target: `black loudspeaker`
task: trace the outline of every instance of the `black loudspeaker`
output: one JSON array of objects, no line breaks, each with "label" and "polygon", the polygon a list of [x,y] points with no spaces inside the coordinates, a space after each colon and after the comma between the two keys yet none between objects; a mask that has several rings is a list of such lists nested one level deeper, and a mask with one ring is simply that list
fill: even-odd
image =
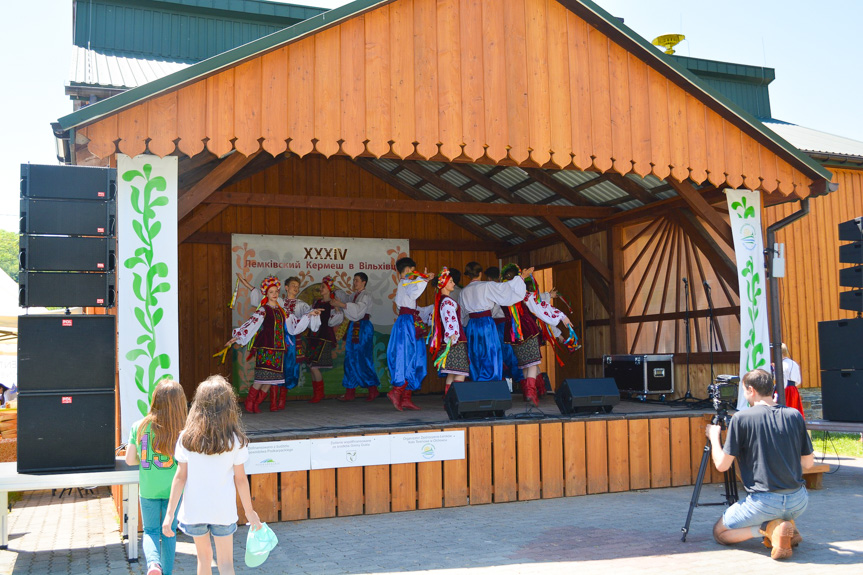
[{"label": "black loudspeaker", "polygon": [[863,370],[863,317],[845,320],[818,322],[818,328],[820,355],[820,370],[845,370],[852,369]]},{"label": "black loudspeaker", "polygon": [[[863,422],[863,369],[843,371],[822,371],[821,375],[822,413],[823,418],[830,421]],[[862,345],[858,339],[857,346]]]},{"label": "black loudspeaker", "polygon": [[114,305],[115,297],[114,274],[100,273],[54,272],[40,272],[20,271],[19,276],[19,305],[23,307],[76,307],[110,307]]},{"label": "black loudspeaker", "polygon": [[21,197],[28,198],[42,198],[96,200],[106,201],[114,198],[116,187],[116,170],[110,168],[81,166],[53,165],[41,165],[21,164]]},{"label": "black loudspeaker", "polygon": [[[114,442],[115,418],[115,404],[113,391],[89,391],[48,392],[23,392],[18,395],[17,469],[19,473],[40,473],[115,468]],[[85,357],[77,359],[83,363],[90,359]]]},{"label": "black loudspeaker", "polygon": [[116,362],[116,317],[111,315],[30,315],[19,317],[18,342],[18,381],[22,394],[51,391],[63,392],[77,390],[105,390],[113,392],[115,384]]},{"label": "black loudspeaker", "polygon": [[87,271],[100,272],[113,270],[115,261],[115,242],[114,238],[53,236],[35,236],[26,234],[19,237],[19,259],[20,267],[29,271]]},{"label": "black loudspeaker", "polygon": [[512,397],[506,381],[502,381],[464,382],[453,382],[444,398],[444,407],[451,420],[475,418],[503,417],[506,410],[512,407]]},{"label": "black loudspeaker", "polygon": [[566,379],[558,389],[555,395],[555,401],[562,414],[585,413],[611,413],[613,406],[620,402],[620,396],[618,388],[613,378],[583,379]]},{"label": "black loudspeaker", "polygon": [[844,287],[863,288],[863,266],[857,266],[844,269],[841,269],[839,274],[840,280],[840,286]]},{"label": "black loudspeaker", "polygon": [[863,313],[863,290],[850,290],[852,291],[840,292],[840,309],[854,312]]},{"label": "black loudspeaker", "polygon": [[22,198],[20,204],[20,234],[47,234],[81,236],[112,236],[115,232],[115,216],[116,204],[112,202],[85,200],[63,200]]},{"label": "black loudspeaker", "polygon": [[857,241],[853,243],[842,245],[839,248],[839,259],[840,263],[857,264],[863,264],[863,241]]},{"label": "black loudspeaker", "polygon": [[863,240],[863,217],[858,217],[851,220],[838,224],[838,229],[839,241],[854,241]]}]

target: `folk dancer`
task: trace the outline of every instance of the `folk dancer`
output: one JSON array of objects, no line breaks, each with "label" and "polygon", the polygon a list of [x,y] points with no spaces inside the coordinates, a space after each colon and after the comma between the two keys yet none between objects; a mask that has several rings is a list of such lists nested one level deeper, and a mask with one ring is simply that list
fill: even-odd
[{"label": "folk dancer", "polygon": [[[302,331],[292,335],[286,328],[285,335],[284,375],[285,381],[284,385],[270,385],[270,411],[284,410],[286,404],[287,390],[295,388],[299,382],[300,364],[304,362]],[[298,320],[311,311],[311,306],[298,298],[300,287],[300,279],[294,276],[284,279],[285,291],[285,299],[279,298],[278,302],[285,310],[288,316],[294,315]],[[257,307],[262,299],[262,295],[259,289],[250,284],[238,273],[239,281],[245,285],[250,291],[249,298],[252,305]]]},{"label": "folk dancer", "polygon": [[365,290],[368,280],[368,275],[360,271],[353,276],[351,295],[342,290],[336,290],[335,297],[331,303],[334,307],[341,309],[350,323],[345,334],[346,345],[345,350],[344,373],[342,384],[346,391],[338,399],[342,401],[354,401],[357,387],[368,388],[368,396],[366,401],[371,401],[378,397],[380,384],[374,364],[374,328],[370,320],[370,313],[372,306],[372,296]]},{"label": "folk dancer", "polygon": [[[524,382],[524,377],[511,346],[504,343],[504,325],[506,321],[501,305],[495,304],[492,310],[492,314],[502,345],[501,347],[503,360],[503,377],[518,383],[523,390]],[[490,267],[485,270],[485,276],[488,281],[496,282],[500,282],[500,270],[496,267]]]},{"label": "folk dancer", "polygon": [[408,257],[398,259],[396,266],[399,277],[394,303],[399,307],[399,315],[392,328],[387,351],[387,359],[392,389],[387,395],[396,409],[400,411],[406,409],[417,410],[421,409],[411,401],[412,392],[419,389],[427,371],[426,345],[423,340],[427,333],[426,321],[429,321],[433,306],[426,306],[418,310],[416,302],[426,288],[431,278],[426,271],[422,274],[415,273],[416,263]]},{"label": "folk dancer", "polygon": [[458,303],[451,297],[455,287],[455,283],[448,268],[444,266],[434,282],[437,290],[428,340],[429,348],[434,359],[433,363],[438,369],[439,377],[446,377],[445,397],[453,381],[464,381],[469,374],[469,361],[467,349],[467,338],[464,330],[461,325]]},{"label": "folk dancer", "polygon": [[461,292],[460,305],[468,315],[466,328],[468,340],[468,350],[470,362],[470,373],[472,381],[493,381],[502,379],[503,363],[502,344],[491,313],[495,303],[501,306],[509,306],[523,300],[526,290],[523,278],[531,274],[533,268],[524,271],[511,281],[500,283],[479,280],[482,273],[482,266],[476,262],[469,262],[463,274],[471,279]]},{"label": "folk dancer", "polygon": [[[504,339],[512,348],[517,359],[519,367],[523,370],[525,378],[522,390],[525,399],[538,406],[537,389],[538,385],[537,378],[541,361],[541,346],[545,343],[542,331],[536,320],[538,320],[554,328],[561,322],[568,326],[572,323],[563,313],[546,302],[540,301],[537,294],[535,281],[531,275],[524,279],[527,291],[523,300],[502,309],[506,318]],[[507,264],[503,271],[503,279],[506,283],[516,277],[520,270],[516,264]]]},{"label": "folk dancer", "polygon": [[321,370],[332,369],[336,343],[336,336],[333,328],[339,326],[343,322],[344,314],[340,309],[333,307],[334,279],[330,276],[326,276],[321,280],[320,297],[315,303],[313,309],[320,310],[320,324],[310,326],[310,332],[307,338],[308,343],[306,357],[312,378],[313,388],[313,396],[309,403],[319,403],[324,397],[324,384]]},{"label": "folk dancer", "polygon": [[226,347],[235,343],[243,345],[251,343],[250,348],[255,354],[255,363],[254,382],[248,393],[245,403],[246,411],[250,413],[260,413],[259,406],[263,401],[268,392],[262,387],[279,385],[285,383],[284,370],[284,357],[286,349],[285,333],[296,334],[307,328],[319,312],[311,311],[299,318],[295,315],[288,316],[284,309],[278,302],[278,296],[281,285],[276,276],[268,276],[262,282],[260,292],[266,295],[266,300],[258,306],[252,317],[232,332],[232,339],[226,343]]}]

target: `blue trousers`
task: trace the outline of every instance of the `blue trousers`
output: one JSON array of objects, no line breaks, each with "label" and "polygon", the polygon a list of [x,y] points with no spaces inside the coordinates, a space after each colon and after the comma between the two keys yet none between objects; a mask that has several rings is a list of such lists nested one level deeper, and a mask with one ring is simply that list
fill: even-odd
[{"label": "blue trousers", "polygon": [[[143,531],[143,538],[142,545],[146,563],[157,563],[161,565],[162,570],[165,575],[171,575],[175,559],[176,537],[167,537],[162,534],[162,524],[167,512],[168,499],[151,499],[140,497]],[[177,513],[179,509],[178,504],[171,527],[176,534],[177,528]]]},{"label": "blue trousers", "polygon": [[348,326],[346,343],[344,373],[342,385],[347,389],[377,387],[380,383],[375,369],[373,352],[374,344],[374,328],[370,320],[359,320],[359,341],[353,344],[352,335],[355,323],[351,321]]},{"label": "blue trousers", "polygon": [[492,317],[471,318],[466,328],[468,340],[468,353],[470,361],[470,376],[473,381],[494,381],[502,379],[503,363],[502,342]]},{"label": "blue trousers", "polygon": [[504,333],[505,323],[495,323],[500,337],[502,347],[503,371],[503,376],[511,378],[514,382],[518,382],[524,379],[523,373],[521,369],[518,365],[518,361],[512,347],[504,342]]},{"label": "blue trousers", "polygon": [[283,364],[285,384],[286,389],[292,389],[298,385],[299,377],[299,364],[296,358],[296,338],[285,330],[285,343],[286,347]]},{"label": "blue trousers", "polygon": [[408,390],[413,391],[420,389],[421,384],[427,372],[427,352],[425,342],[416,338],[413,317],[409,315],[399,315],[391,332],[387,353],[387,359],[391,382],[394,387],[401,387],[406,384]]}]

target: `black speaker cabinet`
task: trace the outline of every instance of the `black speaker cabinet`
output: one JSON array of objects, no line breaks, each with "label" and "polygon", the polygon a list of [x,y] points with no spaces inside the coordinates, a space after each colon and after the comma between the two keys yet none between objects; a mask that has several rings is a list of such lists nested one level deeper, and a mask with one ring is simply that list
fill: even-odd
[{"label": "black speaker cabinet", "polygon": [[585,413],[610,413],[615,405],[620,402],[620,396],[618,388],[613,378],[596,378],[594,379],[568,379],[564,381],[555,394],[555,401],[562,414]]},{"label": "black speaker cabinet", "polygon": [[113,270],[115,261],[115,243],[114,238],[49,236],[35,236],[24,234],[19,238],[19,262],[21,268],[31,271],[87,271],[100,272]]},{"label": "black speaker cabinet", "polygon": [[[114,443],[115,418],[114,391],[110,391],[21,392],[18,397],[17,469],[19,473],[43,473],[115,468]],[[22,383],[21,390],[26,389]]]},{"label": "black speaker cabinet", "polygon": [[113,307],[115,299],[114,273],[54,272],[42,272],[20,271],[19,276],[19,305],[23,307]]},{"label": "black speaker cabinet", "polygon": [[833,371],[821,371],[822,415],[823,419],[832,421],[855,422],[863,422],[863,370]]},{"label": "black speaker cabinet", "polygon": [[116,191],[116,170],[109,168],[80,166],[54,165],[41,165],[21,164],[21,196],[28,198],[43,198],[97,200],[103,201],[113,199]]},{"label": "black speaker cabinet", "polygon": [[863,264],[863,241],[856,241],[856,242],[839,246],[839,259],[840,263],[857,264]]},{"label": "black speaker cabinet", "polygon": [[451,420],[474,418],[503,417],[506,410],[512,407],[512,397],[506,381],[501,381],[465,382],[453,382],[444,399],[444,407]]},{"label": "black speaker cabinet", "polygon": [[858,241],[863,240],[863,217],[858,217],[838,224],[838,233],[840,241]]},{"label": "black speaker cabinet", "polygon": [[64,392],[75,390],[91,389],[114,391],[116,364],[116,317],[112,315],[59,315],[31,315],[19,317],[18,342],[18,375],[19,387],[24,393],[50,391]]},{"label": "black speaker cabinet", "polygon": [[840,309],[854,312],[863,313],[863,290],[852,290],[850,291],[840,292],[839,305]]},{"label": "black speaker cabinet", "polygon": [[91,236],[111,236],[115,234],[115,222],[116,202],[85,200],[66,200],[22,198],[20,202],[20,234],[41,234]]},{"label": "black speaker cabinet", "polygon": [[673,355],[669,354],[662,355],[603,355],[603,377],[614,379],[620,391],[641,394],[669,394],[674,392],[673,375]]},{"label": "black speaker cabinet", "polygon": [[844,269],[840,269],[839,274],[840,282],[840,286],[844,287],[859,288],[863,288],[863,266],[856,266]]},{"label": "black speaker cabinet", "polygon": [[863,317],[845,320],[818,322],[818,328],[820,355],[820,370],[847,370],[852,369],[863,370]]}]

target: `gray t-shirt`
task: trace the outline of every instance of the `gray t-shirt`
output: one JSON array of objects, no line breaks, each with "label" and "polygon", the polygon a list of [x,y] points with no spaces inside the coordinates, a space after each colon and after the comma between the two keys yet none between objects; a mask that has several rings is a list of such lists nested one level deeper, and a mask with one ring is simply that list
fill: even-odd
[{"label": "gray t-shirt", "polygon": [[795,409],[779,406],[757,405],[751,408],[738,412],[731,419],[723,451],[737,459],[743,484],[747,492],[788,492],[798,490],[804,483],[800,458],[814,451],[801,414]]}]

